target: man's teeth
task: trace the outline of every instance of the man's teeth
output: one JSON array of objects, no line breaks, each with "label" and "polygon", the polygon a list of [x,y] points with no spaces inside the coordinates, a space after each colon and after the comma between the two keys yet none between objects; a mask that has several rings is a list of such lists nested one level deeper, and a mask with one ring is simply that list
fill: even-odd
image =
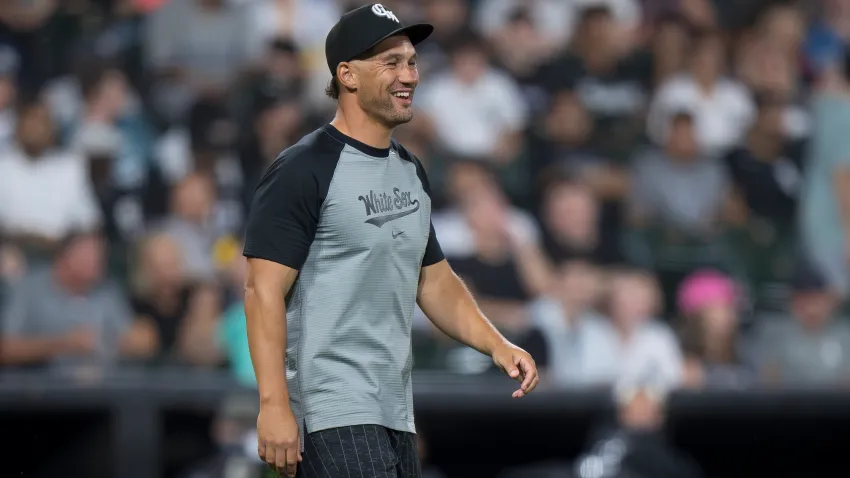
[{"label": "man's teeth", "polygon": [[394,93],[394,96],[401,98],[409,98],[410,96],[410,92],[396,92],[398,93]]}]

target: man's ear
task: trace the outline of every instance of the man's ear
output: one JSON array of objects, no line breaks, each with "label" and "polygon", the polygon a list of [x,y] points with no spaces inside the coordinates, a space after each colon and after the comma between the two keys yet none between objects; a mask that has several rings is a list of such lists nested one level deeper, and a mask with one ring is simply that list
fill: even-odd
[{"label": "man's ear", "polygon": [[337,77],[339,80],[342,87],[352,91],[356,91],[359,83],[359,78],[355,66],[347,62],[344,62],[339,64],[337,71]]}]

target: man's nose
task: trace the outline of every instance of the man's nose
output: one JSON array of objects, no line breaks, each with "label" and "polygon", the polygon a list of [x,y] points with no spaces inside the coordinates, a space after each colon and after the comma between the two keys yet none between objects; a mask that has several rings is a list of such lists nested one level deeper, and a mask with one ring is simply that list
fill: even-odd
[{"label": "man's nose", "polygon": [[399,75],[399,82],[408,87],[417,86],[419,78],[418,71],[415,67],[408,66],[403,68]]}]

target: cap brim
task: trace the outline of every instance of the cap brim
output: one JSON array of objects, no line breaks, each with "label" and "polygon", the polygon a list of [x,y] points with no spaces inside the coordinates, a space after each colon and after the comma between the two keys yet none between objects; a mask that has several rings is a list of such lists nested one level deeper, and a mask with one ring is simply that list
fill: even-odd
[{"label": "cap brim", "polygon": [[367,48],[367,51],[388,38],[402,34],[406,35],[414,46],[420,43],[429,37],[434,32],[434,26],[426,23],[419,23],[417,24],[412,24],[394,31],[380,38]]}]

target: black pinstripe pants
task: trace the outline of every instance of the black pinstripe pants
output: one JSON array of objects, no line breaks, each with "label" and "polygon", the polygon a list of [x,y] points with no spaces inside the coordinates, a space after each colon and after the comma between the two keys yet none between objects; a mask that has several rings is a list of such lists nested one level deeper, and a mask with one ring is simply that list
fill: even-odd
[{"label": "black pinstripe pants", "polygon": [[357,425],[330,429],[307,434],[304,444],[305,449],[298,467],[297,478],[422,478],[415,434],[398,431],[377,425]]}]

